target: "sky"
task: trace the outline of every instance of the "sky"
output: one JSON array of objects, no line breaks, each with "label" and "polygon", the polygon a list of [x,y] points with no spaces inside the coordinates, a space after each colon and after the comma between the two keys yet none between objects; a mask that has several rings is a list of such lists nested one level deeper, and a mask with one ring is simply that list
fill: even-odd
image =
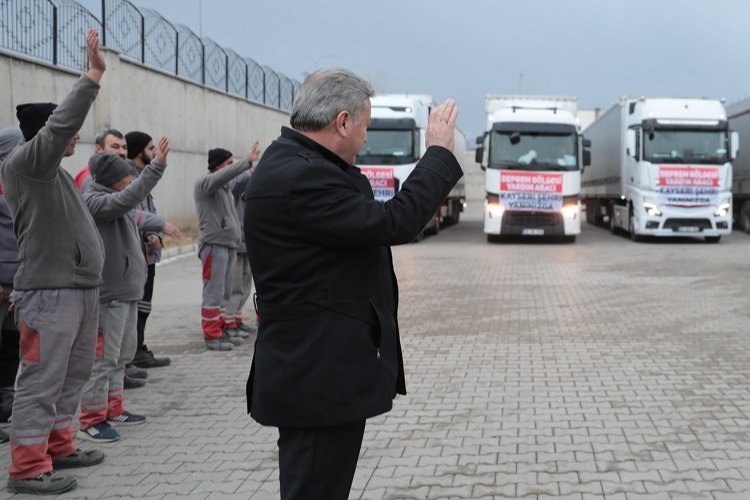
[{"label": "sky", "polygon": [[[460,111],[458,123],[472,144],[484,127],[484,95],[489,94],[577,95],[580,108],[609,108],[622,95],[726,98],[730,103],[750,95],[750,67],[748,63],[750,2],[741,0],[360,0],[132,0],[133,5],[155,9],[170,21],[185,25],[222,45],[300,81],[317,67],[344,66],[372,81],[379,93],[432,94],[438,103],[449,97],[456,100]],[[100,18],[101,0],[77,0]]]}]

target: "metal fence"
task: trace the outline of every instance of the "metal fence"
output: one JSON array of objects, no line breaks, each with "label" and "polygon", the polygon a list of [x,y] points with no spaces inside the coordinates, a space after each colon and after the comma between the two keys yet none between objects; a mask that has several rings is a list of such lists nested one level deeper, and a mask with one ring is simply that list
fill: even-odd
[{"label": "metal fence", "polygon": [[102,0],[102,20],[73,0],[0,0],[0,48],[19,53],[60,66],[83,71],[86,67],[85,46],[86,32],[93,27],[98,28],[102,36],[102,45],[118,50],[122,56],[227,93],[284,110],[289,112],[300,86],[299,82],[219,45],[209,38],[201,38],[186,26],[172,23],[152,9],[138,8],[128,0]]}]

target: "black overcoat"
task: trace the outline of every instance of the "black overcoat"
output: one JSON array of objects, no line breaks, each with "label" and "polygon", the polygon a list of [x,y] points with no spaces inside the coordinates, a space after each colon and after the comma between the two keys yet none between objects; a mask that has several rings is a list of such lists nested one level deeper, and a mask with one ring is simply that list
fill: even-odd
[{"label": "black overcoat", "polygon": [[389,411],[396,393],[406,394],[397,316],[398,292],[389,245],[411,242],[432,217],[436,210],[463,173],[452,152],[437,146],[430,147],[395,197],[386,203],[375,201],[368,180],[361,172],[324,147],[292,129],[282,127],[282,135],[266,149],[245,192],[244,234],[257,294],[256,302],[260,320],[251,370],[247,385],[248,411],[260,424],[284,427],[310,427],[336,425],[361,420]]}]

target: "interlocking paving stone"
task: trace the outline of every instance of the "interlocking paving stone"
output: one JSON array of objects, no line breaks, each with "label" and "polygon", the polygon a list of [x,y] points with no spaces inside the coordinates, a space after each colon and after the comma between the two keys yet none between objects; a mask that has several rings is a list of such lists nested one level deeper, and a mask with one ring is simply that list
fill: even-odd
[{"label": "interlocking paving stone", "polygon": [[[351,499],[502,498],[608,500],[707,498],[717,500],[750,498],[750,296],[746,273],[750,236],[736,231],[716,246],[688,239],[637,243],[587,225],[575,244],[519,239],[488,245],[481,231],[480,214],[471,206],[461,223],[419,243],[394,248],[394,261],[400,285],[400,320],[409,395],[395,400],[393,411],[368,421]],[[159,355],[172,356],[172,366],[150,370],[146,388],[126,392],[126,407],[149,417],[146,425],[122,429],[123,440],[102,448],[107,456],[103,465],[74,471],[80,487],[62,499],[132,498],[145,499],[274,499],[279,495],[275,429],[258,426],[245,413],[244,388],[252,353],[252,338],[230,353],[205,352],[200,331],[200,262],[193,254],[158,267],[153,311],[148,323],[147,344]],[[8,467],[8,447],[0,447],[0,467]],[[2,490],[0,499],[21,499]]]}]

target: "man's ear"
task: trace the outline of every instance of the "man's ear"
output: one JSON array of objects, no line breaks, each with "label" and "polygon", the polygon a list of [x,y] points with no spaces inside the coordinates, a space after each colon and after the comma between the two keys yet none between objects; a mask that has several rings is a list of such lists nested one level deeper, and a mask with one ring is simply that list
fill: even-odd
[{"label": "man's ear", "polygon": [[351,128],[351,123],[352,121],[350,112],[345,110],[338,113],[335,120],[337,133],[345,138],[348,132],[347,128]]}]

